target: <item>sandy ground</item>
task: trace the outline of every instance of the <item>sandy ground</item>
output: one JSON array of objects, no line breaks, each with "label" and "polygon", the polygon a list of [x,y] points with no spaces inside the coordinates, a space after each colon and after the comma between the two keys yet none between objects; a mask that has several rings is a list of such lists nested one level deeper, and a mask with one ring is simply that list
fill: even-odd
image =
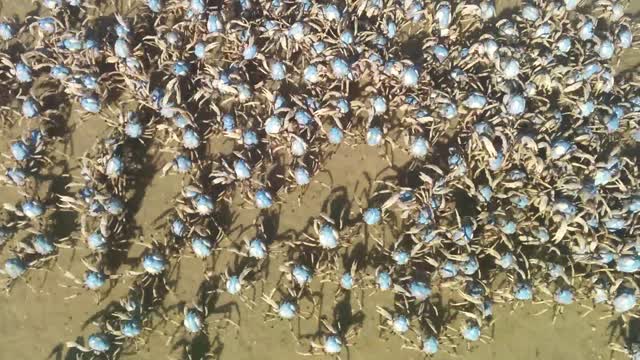
[{"label": "sandy ground", "polygon": [[[123,277],[100,304],[85,290],[78,297],[64,300],[79,291],[59,286],[71,284],[54,266],[51,271],[34,271],[27,277],[34,290],[21,283],[16,284],[9,296],[0,296],[0,359],[71,359],[63,345],[65,341],[75,340],[98,330],[89,322],[92,317],[125,294],[131,278]],[[547,305],[532,305],[514,310],[508,305],[497,307],[495,325],[485,334],[490,336],[486,344],[475,345],[470,351],[462,347],[457,350],[457,357],[467,359],[524,359],[607,359],[611,356],[607,345],[618,336],[608,320],[599,319],[606,314],[601,308],[582,318],[585,308],[570,306],[552,324],[552,311],[536,316]],[[192,357],[199,360],[207,352],[221,359],[300,359],[295,350],[306,351],[304,347],[297,346],[290,333],[288,324],[280,321],[265,322],[263,316],[266,306],[261,302],[253,309],[223,293],[216,301],[216,309],[231,311],[231,318],[240,325],[240,330],[216,321],[222,314],[211,314],[208,318],[209,337],[191,337],[179,331],[168,345],[167,338],[177,327],[170,323],[152,334],[134,355],[123,354],[122,359],[145,359],[184,358],[184,345],[193,342]],[[347,198],[357,213],[354,197],[361,198],[368,177],[372,178],[381,173],[393,174],[376,149],[360,146],[355,148],[341,147],[326,165],[326,171],[315,179],[331,186],[333,192],[316,183],[301,197],[301,206],[297,206],[298,191],[284,197],[277,225],[278,238],[291,230],[300,231],[306,227],[310,218],[325,210],[325,202],[342,196]],[[322,313],[332,317],[333,312],[354,314],[355,327],[361,324],[359,335],[354,339],[355,343],[341,358],[375,360],[393,357],[405,359],[422,359],[421,353],[401,349],[401,342],[397,337],[380,333],[376,326],[379,322],[375,305],[391,306],[392,298],[388,295],[356,291],[351,300],[335,299],[335,287],[314,283],[314,288],[323,292]],[[180,177],[173,175],[162,177],[158,171],[154,170],[134,220],[146,239],[159,231],[157,227],[165,221],[165,213],[172,208],[172,200],[180,188]],[[185,256],[181,261],[176,289],[164,301],[175,321],[181,321],[173,305],[192,300],[202,279],[203,263],[199,260]],[[88,150],[102,133],[104,126],[99,119],[89,119],[72,133],[69,146],[57,148],[72,158]],[[228,235],[237,242],[252,235],[251,225],[257,212],[238,209],[237,229]],[[3,1],[2,15],[22,17],[36,7],[28,1]],[[83,269],[78,260],[80,255],[63,249],[56,264],[81,276]],[[622,69],[637,68],[640,63],[639,53],[630,51],[622,58]],[[318,331],[318,322],[312,319],[294,327],[301,336]],[[256,292],[273,289],[278,265],[275,260],[268,268],[272,275],[267,283],[257,285]],[[234,258],[225,253],[215,257],[215,272],[222,272]],[[0,192],[1,202],[13,202],[18,198],[14,190],[2,188]],[[0,139],[0,149],[7,150],[7,142],[21,129],[2,132]],[[133,269],[142,248],[134,246],[128,255]],[[163,165],[162,158],[154,147],[150,156],[156,160],[151,167],[156,169]],[[633,1],[632,13],[640,12],[640,2]],[[407,159],[398,154],[395,160],[400,164]],[[228,152],[231,147],[223,145],[218,147]],[[441,354],[435,358],[447,358],[451,356]],[[501,9],[507,5],[504,1],[498,4]],[[0,256],[3,261],[7,254],[5,250]],[[79,120],[73,115],[71,122]]]}]

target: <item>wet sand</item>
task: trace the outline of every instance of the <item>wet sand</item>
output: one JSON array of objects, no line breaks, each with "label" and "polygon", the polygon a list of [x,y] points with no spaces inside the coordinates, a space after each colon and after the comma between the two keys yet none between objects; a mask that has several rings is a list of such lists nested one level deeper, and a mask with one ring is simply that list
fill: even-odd
[{"label": "wet sand", "polygon": [[[50,271],[38,270],[29,272],[28,279],[34,291],[19,281],[8,296],[0,296],[0,359],[72,359],[63,343],[87,336],[98,329],[89,321],[98,312],[125,295],[132,278],[125,276],[114,282],[114,287],[99,305],[90,293],[60,286],[72,284],[55,265]],[[539,316],[531,316],[548,306],[542,304],[526,306],[513,310],[511,305],[495,306],[495,321],[486,344],[476,344],[470,351],[463,346],[457,349],[457,358],[481,360],[532,359],[610,359],[609,341],[619,341],[616,328],[606,319],[599,319],[607,314],[602,307],[582,318],[586,309],[579,306],[568,306],[553,324],[552,309]],[[224,315],[215,313],[208,316],[208,337],[185,335],[182,330],[167,344],[168,336],[180,327],[168,322],[154,332],[136,353],[123,353],[121,359],[184,359],[184,345],[192,342],[192,359],[201,359],[207,353],[218,359],[302,359],[295,352],[308,350],[297,345],[290,333],[288,323],[280,321],[265,322],[263,314],[268,307],[258,299],[260,293],[274,288],[281,256],[276,253],[269,266],[270,275],[266,283],[256,285],[256,305],[253,310],[229,295],[222,294],[216,299],[215,309],[230,310],[231,319],[239,324],[240,329],[215,321]],[[307,230],[309,219],[326,210],[326,202],[345,197],[351,205],[354,216],[359,210],[354,198],[362,199],[367,179],[394,174],[376,148],[342,146],[326,164],[325,171],[313,179],[329,185],[332,191],[319,184],[313,184],[301,198],[301,206],[297,205],[298,190],[282,197],[283,203],[278,209],[276,242],[284,240],[284,233]],[[343,352],[342,359],[423,359],[423,355],[414,351],[401,349],[401,341],[398,337],[378,331],[379,318],[375,310],[376,305],[392,307],[392,295],[377,293],[370,297],[371,290],[354,291],[353,298],[336,302],[335,287],[315,280],[312,288],[323,292],[320,312],[332,319],[336,308],[339,314],[354,313],[353,319],[361,329],[348,353]],[[144,195],[134,218],[141,235],[148,239],[163,231],[157,227],[166,223],[165,213],[173,207],[172,200],[180,191],[180,177],[176,175],[162,177],[159,170],[166,160],[153,146],[149,153],[155,170],[143,191]],[[181,302],[191,303],[203,278],[203,262],[197,259],[186,256],[181,259],[176,288],[164,301],[170,317],[179,323],[181,319],[175,305]],[[105,129],[101,119],[90,118],[81,124],[75,111],[69,123],[78,124],[70,139],[71,146],[56,146],[58,159],[65,153],[71,160],[71,168],[76,165],[75,158],[91,147]],[[258,211],[233,207],[237,219],[229,238],[238,244],[253,234],[252,223]],[[57,265],[78,275],[85,271],[78,259],[87,254],[61,248]],[[29,1],[5,1],[0,15],[22,17],[36,7]],[[215,257],[215,273],[223,272],[236,257],[230,252],[220,251]],[[316,332],[319,327],[318,320],[312,319],[295,325],[294,330],[302,336]],[[637,50],[630,50],[624,54],[621,67],[625,69],[638,68],[640,61]],[[8,141],[29,127],[25,121],[21,127],[0,134],[0,149],[8,150]],[[128,253],[129,265],[122,266],[119,273],[126,273],[127,269],[137,269],[137,257],[144,248],[134,245]],[[0,188],[0,198],[3,203],[13,203],[19,198],[14,189]],[[395,164],[400,166],[408,160],[405,155],[395,154]],[[218,144],[212,150],[230,151],[231,146]],[[635,2],[629,10],[633,13],[640,11],[640,2]],[[0,256],[3,262],[8,253],[6,247]],[[439,354],[436,359],[451,358],[445,354]],[[26,233],[18,233],[17,240],[26,237]],[[64,300],[79,291],[80,296]],[[499,8],[505,8],[505,2],[498,2]],[[364,306],[360,312],[359,298]],[[613,359],[624,358],[616,354]],[[224,139],[214,139],[216,144]]]}]

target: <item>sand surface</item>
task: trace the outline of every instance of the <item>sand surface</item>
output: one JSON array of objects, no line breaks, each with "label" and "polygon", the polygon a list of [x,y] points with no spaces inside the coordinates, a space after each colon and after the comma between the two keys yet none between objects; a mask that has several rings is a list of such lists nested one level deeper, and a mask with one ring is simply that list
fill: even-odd
[{"label": "sand surface", "polygon": [[[74,359],[64,346],[65,341],[80,339],[97,330],[90,320],[110,304],[125,295],[132,278],[126,276],[119,279],[99,305],[90,293],[60,286],[71,284],[57,267],[82,275],[82,265],[78,260],[83,250],[73,251],[61,248],[57,265],[48,270],[32,271],[27,278],[34,290],[19,282],[8,296],[0,295],[0,359]],[[552,311],[534,316],[547,305],[530,305],[513,310],[511,305],[496,306],[495,324],[484,333],[492,338],[485,344],[479,343],[470,350],[461,345],[457,350],[457,358],[482,360],[531,359],[559,360],[570,359],[610,359],[608,342],[619,341],[617,329],[609,320],[600,318],[608,314],[599,308],[585,317],[580,316],[587,310],[579,306],[569,306],[552,324]],[[169,321],[162,324],[135,353],[125,350],[121,359],[185,359],[184,344],[193,343],[191,354],[193,359],[203,358],[207,352],[213,358],[238,360],[251,359],[300,359],[295,350],[306,351],[305,347],[296,345],[287,323],[279,321],[264,322],[263,312],[268,308],[259,299],[259,293],[273,288],[277,279],[278,263],[282,257],[276,254],[270,265],[268,281],[257,285],[255,299],[258,303],[253,310],[235,298],[222,293],[215,301],[215,312],[208,317],[208,337],[187,335],[180,330],[168,345],[167,339],[178,327]],[[276,239],[284,239],[289,232],[306,230],[310,218],[327,209],[327,204],[346,198],[351,205],[354,215],[358,210],[354,198],[363,199],[368,179],[394,174],[376,149],[360,146],[353,148],[343,145],[326,164],[326,171],[314,178],[332,187],[331,191],[319,184],[313,184],[301,197],[301,207],[296,202],[300,192],[294,191],[285,197],[272,222]],[[379,319],[375,311],[376,305],[392,306],[392,296],[383,294],[370,295],[372,290],[355,291],[351,299],[336,298],[334,285],[315,283],[312,288],[322,292],[321,313],[330,316],[352,314],[353,327],[361,327],[352,347],[341,356],[353,360],[420,359],[424,356],[414,351],[401,349],[401,339],[376,329]],[[145,187],[139,190],[143,196],[134,217],[140,235],[149,238],[163,231],[157,228],[166,222],[166,213],[173,207],[172,202],[180,189],[180,177],[176,175],[162,177],[159,170],[167,159],[153,146],[149,155],[149,179]],[[163,300],[169,315],[175,321],[181,321],[176,304],[192,301],[203,278],[203,266],[222,273],[235,258],[230,253],[222,251],[206,264],[195,258],[186,256],[181,259],[176,290]],[[101,136],[105,126],[100,119],[90,118],[81,124],[74,111],[69,122],[76,126],[66,146],[56,145],[56,157],[70,156],[70,169],[77,165],[75,158],[91,147],[97,137]],[[229,237],[238,243],[252,235],[252,224],[257,211],[235,208],[236,221]],[[22,18],[37,8],[30,1],[2,0],[0,15]],[[27,128],[26,122],[17,127],[4,130],[0,137],[0,150],[8,151],[8,141]],[[303,336],[315,333],[319,327],[318,320],[312,319],[295,325],[293,330]],[[638,68],[640,58],[637,51],[630,50],[623,55],[621,67],[625,69]],[[139,269],[138,260],[142,247],[133,245],[129,252],[128,260],[121,270]],[[1,203],[11,203],[19,199],[14,189],[0,188]],[[211,151],[230,151],[231,146],[222,139],[213,139],[216,144]],[[240,329],[218,321],[227,310]],[[640,12],[640,1],[633,0],[630,12]],[[399,153],[394,159],[398,166],[408,159]],[[509,6],[505,1],[498,1],[499,10]],[[3,261],[9,252],[4,250],[0,257]],[[75,293],[81,293],[76,298],[64,300]],[[450,358],[445,354],[439,354],[436,359]],[[253,291],[247,291],[247,297],[253,298]],[[18,239],[27,235],[20,233]]]}]

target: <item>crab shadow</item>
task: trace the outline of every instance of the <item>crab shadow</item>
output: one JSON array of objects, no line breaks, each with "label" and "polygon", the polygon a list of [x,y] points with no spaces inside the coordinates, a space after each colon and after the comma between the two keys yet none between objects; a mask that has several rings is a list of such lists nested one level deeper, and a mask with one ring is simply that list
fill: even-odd
[{"label": "crab shadow", "polygon": [[223,319],[230,319],[230,318],[234,312],[237,316],[237,322],[240,323],[242,319],[240,308],[237,302],[231,301],[219,305],[220,298],[218,289],[222,288],[221,278],[217,277],[213,279],[205,279],[200,285],[198,291],[198,295],[201,301],[204,305],[207,311],[208,317],[212,315],[223,315]]},{"label": "crab shadow", "polygon": [[121,304],[117,301],[112,301],[107,304],[104,308],[96,312],[85,320],[81,327],[82,330],[86,329],[88,325],[89,325],[95,322],[104,322],[110,315],[119,310]]},{"label": "crab shadow", "polygon": [[453,192],[453,196],[456,206],[456,210],[461,218],[467,217],[476,218],[478,210],[477,209],[477,202],[467,191],[460,189],[455,189]]},{"label": "crab shadow", "polygon": [[607,324],[607,329],[609,337],[609,342],[612,343],[617,341],[621,339],[629,346],[633,343],[637,343],[640,339],[640,319],[634,318],[630,319],[627,324],[622,317],[623,316],[618,316]]},{"label": "crab shadow", "polygon": [[360,242],[353,245],[350,252],[346,252],[342,258],[343,267],[346,271],[350,269],[353,263],[357,263],[359,269],[365,267],[368,263],[368,252],[366,247],[364,243]]},{"label": "crab shadow", "polygon": [[286,159],[282,155],[274,158],[272,166],[265,171],[265,183],[269,186],[272,191],[276,193],[285,188],[286,184],[286,170],[287,166],[285,163]]},{"label": "crab shadow", "polygon": [[[135,157],[140,161],[136,170],[132,172],[131,178],[135,179],[131,184],[131,195],[127,202],[127,206],[128,210],[125,219],[125,225],[120,236],[124,239],[133,239],[141,230],[134,217],[140,209],[143,201],[146,197],[147,190],[156,176],[147,176],[147,174],[155,174],[158,169],[150,158],[152,157],[150,147],[143,147],[142,144],[137,144],[130,149],[135,152]],[[112,273],[116,273],[123,264],[134,265],[128,255],[132,245],[131,241],[127,240],[122,242],[121,251],[112,251],[109,256],[105,258],[105,265]]]},{"label": "crab shadow", "polygon": [[640,319],[634,318],[632,318],[629,322],[626,336],[625,337],[625,342],[629,348],[631,348],[631,344],[640,342]]},{"label": "crab shadow", "polygon": [[[76,360],[79,353],[77,350],[67,348],[64,344],[60,343],[55,346],[54,347],[46,359],[49,360]],[[77,341],[79,344],[82,339],[78,337]]]},{"label": "crab shadow", "polygon": [[[429,306],[424,311],[428,312],[427,314],[420,317],[420,322],[423,330],[429,329],[439,335],[445,332],[448,324],[452,322],[456,315],[454,309],[446,303],[440,293],[430,295]],[[414,305],[413,311],[416,310]],[[428,319],[429,323],[426,323]]]},{"label": "crab shadow", "polygon": [[332,189],[330,193],[323,202],[321,207],[321,211],[326,214],[337,224],[342,224],[343,227],[348,228],[355,225],[356,219],[351,219],[349,215],[351,211],[351,203],[349,199],[349,194],[347,188],[343,186],[340,186]]},{"label": "crab shadow", "polygon": [[[51,230],[53,235],[57,238],[64,238],[70,236],[75,231],[78,220],[78,213],[74,211],[72,212],[67,212],[55,211],[50,218],[52,223]],[[70,177],[56,175],[52,175],[45,177],[44,180],[50,180],[49,191],[50,194],[62,194],[66,192],[66,187],[70,182]],[[70,170],[69,163],[66,161],[61,161],[56,165],[60,170],[60,174],[68,174]]]},{"label": "crab shadow", "polygon": [[[338,300],[332,310],[333,322],[329,321],[327,315],[322,315],[318,316],[318,321],[316,330],[314,332],[303,334],[299,334],[299,339],[306,339],[311,341],[315,341],[327,334],[328,329],[324,330],[323,321],[325,321],[332,326],[339,336],[344,337],[352,330],[356,331],[363,326],[366,317],[363,311],[353,311],[352,304],[351,293],[347,292]],[[348,347],[345,347],[346,359],[350,359],[350,352]],[[320,292],[324,294],[323,287],[322,285]],[[319,307],[323,306],[320,302]]]},{"label": "crab shadow", "polygon": [[362,327],[366,317],[364,311],[360,310],[354,312],[352,301],[352,292],[346,292],[342,298],[337,302],[333,309],[333,316],[337,324],[339,324],[340,330],[339,330],[342,334],[346,334],[349,330]]},{"label": "crab shadow", "polygon": [[231,226],[238,221],[239,213],[233,210],[235,209],[231,205],[224,201],[216,203],[216,211],[214,215],[212,225],[215,226],[215,229],[210,229],[216,231],[222,231],[227,235],[235,232],[239,230],[242,231],[242,225],[238,225],[235,227]]},{"label": "crab shadow", "polygon": [[278,238],[278,233],[280,226],[281,217],[280,212],[274,212],[263,212],[261,220],[261,224],[264,235],[266,237],[265,241],[269,244],[273,243],[274,240]]},{"label": "crab shadow", "polygon": [[[208,334],[203,332],[196,334],[190,339],[185,336],[182,337],[171,346],[173,351],[182,348],[182,358],[191,360],[202,359],[220,359],[223,351],[224,345],[219,335],[220,327],[215,327],[215,334],[211,340]],[[238,314],[238,321],[240,321],[240,311],[237,303],[231,302],[218,306],[219,298],[219,292],[217,290],[220,285],[220,278],[206,279],[202,281],[198,288],[196,296],[196,303],[203,306],[209,319],[213,315],[217,315],[222,314],[224,319],[228,319],[233,311]],[[166,311],[185,309],[187,305],[185,302],[181,302],[167,308]],[[172,337],[180,331],[180,328],[176,328]]]},{"label": "crab shadow", "polygon": [[217,333],[211,340],[205,333],[200,333],[191,339],[191,341],[185,338],[181,339],[172,346],[172,350],[176,351],[179,347],[183,349],[181,358],[187,360],[221,359],[221,357],[224,346],[220,339],[219,335]]}]

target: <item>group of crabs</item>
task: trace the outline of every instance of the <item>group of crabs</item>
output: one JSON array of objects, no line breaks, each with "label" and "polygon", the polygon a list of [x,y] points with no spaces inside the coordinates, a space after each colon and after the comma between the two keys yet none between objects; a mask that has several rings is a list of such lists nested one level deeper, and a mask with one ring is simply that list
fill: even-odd
[{"label": "group of crabs", "polygon": [[[405,346],[428,355],[489,338],[482,333],[493,324],[493,303],[533,303],[553,306],[554,321],[564,306],[579,302],[587,315],[597,306],[607,308],[626,333],[637,302],[640,240],[639,142],[640,96],[634,72],[616,72],[623,50],[637,46],[637,26],[625,12],[625,1],[527,1],[498,20],[495,4],[487,0],[425,2],[421,0],[293,1],[152,0],[116,4],[116,13],[88,0],[41,0],[40,16],[0,20],[0,79],[3,93],[0,114],[6,135],[25,125],[32,129],[9,143],[1,179],[24,197],[17,205],[6,203],[0,245],[11,253],[1,269],[9,280],[8,288],[31,271],[59,269],[75,288],[87,288],[102,300],[117,281],[131,282],[131,291],[116,309],[107,309],[86,344],[68,343],[81,356],[117,358],[122,349],[136,348],[153,330],[173,324],[191,334],[207,333],[207,316],[220,292],[239,298],[253,311],[263,302],[270,319],[315,319],[324,326],[313,336],[293,335],[308,350],[299,353],[341,355],[356,332],[358,324],[317,314],[317,283],[333,282],[339,300],[362,302],[355,292],[393,292],[394,305],[377,308],[381,328],[402,338]],[[395,175],[373,178],[366,193],[353,199],[361,210],[353,212],[348,204],[310,220],[306,230],[279,235],[266,229],[293,196],[301,204],[307,191],[333,187],[319,178],[332,177],[324,167],[337,150],[370,146]],[[150,241],[133,241],[141,234],[133,219],[151,175],[154,153],[170,157],[160,174],[182,178],[165,232]],[[237,256],[236,266],[218,275],[207,265],[193,306],[182,305],[182,322],[176,322],[161,311],[176,282],[175,270],[185,256],[210,261],[220,250]],[[67,155],[74,127],[105,123],[107,129],[89,150],[77,159]],[[234,238],[233,211],[256,211],[255,235],[243,243]],[[63,249],[82,252],[86,270],[81,279],[55,262]],[[267,284],[271,257],[280,260],[281,279],[257,301],[244,294],[259,283]],[[143,245],[138,271],[119,271],[134,244]],[[640,340],[624,335],[625,345],[611,345],[634,359],[640,357]],[[75,217],[77,228],[62,229],[68,217]],[[228,313],[220,321],[238,327]],[[233,145],[231,151],[218,151],[221,143]]]}]

